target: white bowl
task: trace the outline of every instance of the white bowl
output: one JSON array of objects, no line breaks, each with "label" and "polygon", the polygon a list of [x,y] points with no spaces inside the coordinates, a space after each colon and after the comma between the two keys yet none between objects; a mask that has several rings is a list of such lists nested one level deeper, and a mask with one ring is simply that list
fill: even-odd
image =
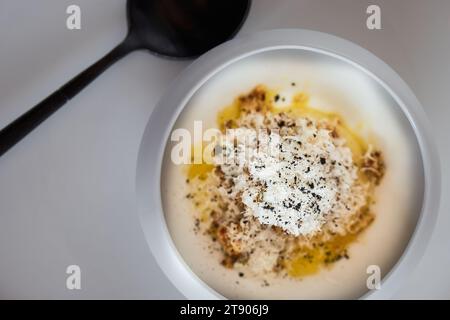
[{"label": "white bowl", "polygon": [[147,125],[141,144],[136,175],[138,208],[143,230],[150,249],[161,268],[176,287],[189,299],[210,299],[223,298],[195,275],[185,263],[175,247],[168,230],[162,208],[161,189],[161,169],[166,143],[173,126],[183,109],[198,90],[211,78],[231,65],[245,58],[262,53],[280,50],[301,50],[328,56],[335,58],[358,69],[377,82],[396,103],[409,123],[420,152],[424,183],[420,214],[415,228],[405,249],[395,265],[383,278],[380,290],[369,291],[362,298],[389,298],[406,279],[422,257],[435,223],[439,206],[440,184],[440,171],[437,153],[431,139],[425,114],[414,94],[396,73],[382,61],[366,50],[348,41],[327,34],[306,30],[272,30],[232,40],[210,51],[198,59],[181,74],[168,89],[154,110]]}]

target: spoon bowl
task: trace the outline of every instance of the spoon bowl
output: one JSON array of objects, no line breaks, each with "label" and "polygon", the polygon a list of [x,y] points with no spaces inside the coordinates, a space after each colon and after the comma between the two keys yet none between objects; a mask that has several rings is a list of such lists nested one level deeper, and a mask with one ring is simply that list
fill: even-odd
[{"label": "spoon bowl", "polygon": [[241,26],[247,15],[250,5],[250,1],[236,0],[219,1],[213,0],[195,0],[191,1],[169,0],[162,1],[156,0],[128,0],[127,7],[129,26],[129,36],[139,47],[147,49],[156,54],[163,56],[177,58],[190,58],[198,56],[234,36]]}]

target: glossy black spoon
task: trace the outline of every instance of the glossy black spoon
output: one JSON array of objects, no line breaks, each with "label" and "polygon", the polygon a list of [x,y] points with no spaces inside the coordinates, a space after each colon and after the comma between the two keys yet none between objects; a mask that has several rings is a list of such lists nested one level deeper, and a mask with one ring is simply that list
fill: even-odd
[{"label": "glossy black spoon", "polygon": [[177,58],[192,58],[201,54],[232,37],[238,31],[246,17],[250,6],[250,0],[127,0],[128,26],[129,30],[125,40],[116,47],[100,60],[88,68],[27,112],[0,131],[0,156],[1,156],[78,93],[115,62],[134,50],[147,49],[153,53],[166,57]]}]

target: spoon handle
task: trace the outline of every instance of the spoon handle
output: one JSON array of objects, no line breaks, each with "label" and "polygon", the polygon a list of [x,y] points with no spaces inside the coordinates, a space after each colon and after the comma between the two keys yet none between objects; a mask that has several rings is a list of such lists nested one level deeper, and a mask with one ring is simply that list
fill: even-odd
[{"label": "spoon handle", "polygon": [[134,49],[126,39],[113,49],[101,59],[76,76],[71,80],[21,116],[8,125],[0,131],[0,157],[29,133],[38,126],[90,83],[116,61],[123,57]]}]

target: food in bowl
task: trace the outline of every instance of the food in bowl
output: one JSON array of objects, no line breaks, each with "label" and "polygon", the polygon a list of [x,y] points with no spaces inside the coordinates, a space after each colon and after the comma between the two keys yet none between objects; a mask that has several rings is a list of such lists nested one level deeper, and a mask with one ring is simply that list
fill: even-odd
[{"label": "food in bowl", "polygon": [[[237,299],[360,298],[373,289],[368,284],[369,279],[384,279],[401,257],[410,239],[419,217],[423,199],[423,167],[420,150],[413,128],[400,107],[388,92],[368,75],[352,65],[335,58],[302,50],[281,49],[256,54],[233,63],[215,74],[181,101],[180,111],[169,134],[161,170],[161,197],[164,219],[174,252],[180,264],[198,285],[214,295]],[[257,110],[247,117],[238,106],[242,107],[241,99],[248,100],[254,91],[265,93],[265,105],[269,110],[266,117],[272,119],[283,117],[287,120],[308,118],[317,130],[330,130],[336,126],[345,145],[335,144],[335,151],[349,162],[347,146],[354,166],[343,172],[347,180],[361,185],[360,174],[371,178],[365,194],[370,198],[364,220],[352,234],[335,243],[332,249],[318,253],[324,247],[316,244],[317,251],[311,253],[298,250],[289,257],[274,252],[264,268],[254,270],[246,257],[249,248],[236,246],[240,253],[229,257],[225,250],[231,242],[218,237],[209,226],[212,221],[207,199],[218,190],[205,190],[204,197],[194,194],[196,187],[212,185],[204,182],[214,177],[217,166],[232,171],[237,167],[233,157],[220,158],[228,148],[218,148],[227,144],[226,128],[240,138],[239,130],[252,130],[254,126],[238,128],[252,117],[262,118]],[[278,229],[283,232],[282,238],[314,239],[326,226],[320,218],[327,208],[324,201],[314,201],[298,193],[293,198],[318,203],[322,209],[319,218],[315,217],[300,230],[288,216],[286,228],[277,226],[276,216],[269,216],[270,220],[264,220],[264,204],[257,203],[257,208],[262,207],[260,216],[249,216],[261,225],[261,229]],[[189,141],[189,157],[194,154],[194,164],[178,164],[172,160],[172,154],[182,142],[173,135],[180,130],[190,133],[182,141]],[[242,169],[243,190],[264,195],[263,189],[250,183],[248,174]],[[262,154],[250,146],[240,155],[249,156],[254,151],[262,160],[279,159],[280,153]],[[271,192],[279,198],[269,199],[274,209],[281,209],[284,192]],[[330,194],[317,194],[315,182],[312,191],[324,199],[332,199],[343,190],[341,185]],[[268,130],[263,126],[261,136],[255,135],[262,142],[267,142]],[[204,139],[211,128],[216,131],[212,139]],[[251,168],[250,158],[243,157],[242,164]],[[332,164],[325,158],[325,164],[316,168],[326,169]],[[315,154],[321,154],[321,149],[311,149],[312,143],[307,149]],[[366,159],[366,165],[353,159],[356,154],[359,159]],[[356,180],[351,177],[353,168],[359,173]],[[282,129],[277,135],[288,141]],[[225,191],[228,187],[225,181],[219,186]],[[293,138],[284,144],[294,147]],[[284,168],[283,172],[289,179],[292,175]],[[336,143],[332,136],[323,141]],[[290,184],[301,184],[292,177]],[[308,215],[296,215],[303,221]],[[206,153],[194,152],[202,147]],[[273,121],[276,127],[286,127]],[[311,234],[304,228],[309,225]]]},{"label": "food in bowl", "polygon": [[375,200],[374,191],[384,175],[385,167],[382,151],[349,128],[342,116],[334,112],[326,112],[310,107],[307,94],[298,91],[287,104],[284,96],[260,84],[249,92],[241,95],[230,105],[218,112],[217,125],[221,131],[215,140],[211,155],[203,154],[202,161],[188,165],[186,169],[187,198],[191,203],[196,232],[207,236],[210,240],[209,249],[218,252],[221,265],[237,271],[241,277],[255,277],[267,284],[266,275],[299,279],[319,272],[324,268],[330,268],[341,259],[352,259],[347,249],[371,224],[376,217],[370,207]]}]

